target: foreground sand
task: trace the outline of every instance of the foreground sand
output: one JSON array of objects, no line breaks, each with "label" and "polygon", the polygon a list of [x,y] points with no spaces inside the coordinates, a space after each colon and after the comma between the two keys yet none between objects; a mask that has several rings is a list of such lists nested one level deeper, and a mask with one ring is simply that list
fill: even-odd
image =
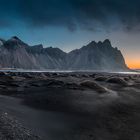
[{"label": "foreground sand", "polygon": [[[140,75],[113,74],[103,73],[35,73],[23,72],[19,73],[15,73],[7,72],[8,73],[0,72],[0,94],[8,97],[8,100],[7,97],[2,105],[2,100],[1,98],[0,107],[1,112],[0,119],[0,139],[11,139],[18,140],[23,139],[28,140],[32,139],[57,140],[140,140]],[[15,100],[9,101],[11,97],[21,100],[23,106],[19,105],[14,105]],[[44,111],[44,114],[36,119],[33,116],[33,114],[37,115],[38,113],[41,114],[40,111]],[[10,114],[10,110],[12,103],[15,112]],[[26,111],[29,107],[33,110],[27,113]],[[35,129],[40,133],[37,134],[31,130]],[[22,113],[25,114],[19,117],[18,113]],[[23,120],[23,125],[20,119],[21,117]],[[51,119],[47,116],[51,114]],[[7,106],[3,108],[2,106]],[[48,122],[44,124],[43,122]],[[37,121],[39,122],[37,125]]]}]

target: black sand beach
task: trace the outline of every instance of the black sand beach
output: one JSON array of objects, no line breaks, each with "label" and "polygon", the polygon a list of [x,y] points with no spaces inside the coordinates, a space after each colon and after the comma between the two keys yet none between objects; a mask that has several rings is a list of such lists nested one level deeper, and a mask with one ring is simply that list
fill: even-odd
[{"label": "black sand beach", "polygon": [[44,72],[0,72],[0,139],[5,140],[30,140],[34,139],[51,140],[140,140],[140,74],[132,74],[90,73],[77,72],[63,73],[58,72],[54,73]]}]

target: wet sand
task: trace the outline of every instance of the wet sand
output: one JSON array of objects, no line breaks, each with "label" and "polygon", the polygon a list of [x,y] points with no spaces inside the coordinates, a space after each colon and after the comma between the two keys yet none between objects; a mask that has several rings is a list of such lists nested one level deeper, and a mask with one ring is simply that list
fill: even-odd
[{"label": "wet sand", "polygon": [[[140,75],[136,74],[133,75],[129,74],[123,74],[95,73],[49,73],[29,73],[31,72],[23,73],[7,72],[5,73],[1,72],[0,75],[1,76],[0,81],[0,111],[12,116],[13,120],[17,120],[25,129],[29,131],[32,136],[39,136],[38,139],[49,140],[140,140]],[[24,138],[26,139],[32,139],[31,138]],[[2,129],[0,126],[0,130]]]}]

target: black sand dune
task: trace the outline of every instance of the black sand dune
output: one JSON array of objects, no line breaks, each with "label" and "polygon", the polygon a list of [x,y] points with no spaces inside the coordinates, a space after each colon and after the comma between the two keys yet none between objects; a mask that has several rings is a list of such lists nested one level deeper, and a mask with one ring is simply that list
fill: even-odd
[{"label": "black sand dune", "polygon": [[14,140],[27,139],[60,140],[140,140],[140,75],[124,74],[93,73],[39,73],[19,72],[15,73],[7,72],[8,73],[0,72],[0,87],[0,117],[0,138],[5,140],[14,139]]}]

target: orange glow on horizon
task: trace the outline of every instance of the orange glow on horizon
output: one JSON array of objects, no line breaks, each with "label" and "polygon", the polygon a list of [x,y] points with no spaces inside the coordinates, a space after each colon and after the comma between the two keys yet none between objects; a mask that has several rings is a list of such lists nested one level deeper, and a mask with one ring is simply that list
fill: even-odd
[{"label": "orange glow on horizon", "polygon": [[140,69],[140,61],[138,60],[126,60],[126,64],[129,68],[136,69]]},{"label": "orange glow on horizon", "polygon": [[140,49],[136,50],[137,49],[127,50],[126,49],[122,51],[122,53],[124,57],[126,65],[131,69],[140,69],[140,59],[139,50]]}]

